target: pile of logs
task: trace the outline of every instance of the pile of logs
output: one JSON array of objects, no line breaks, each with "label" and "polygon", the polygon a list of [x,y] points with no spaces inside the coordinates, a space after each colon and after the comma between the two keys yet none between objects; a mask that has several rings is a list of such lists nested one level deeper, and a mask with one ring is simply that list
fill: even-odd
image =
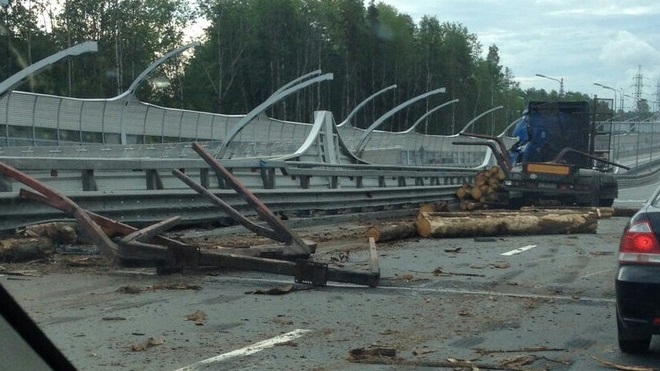
[{"label": "pile of logs", "polygon": [[498,166],[494,166],[489,169],[478,172],[475,176],[472,184],[464,184],[456,191],[456,195],[460,201],[460,206],[461,210],[469,211],[479,209],[487,209],[491,205],[500,201],[498,193],[500,188],[500,184],[505,178],[505,172]]}]

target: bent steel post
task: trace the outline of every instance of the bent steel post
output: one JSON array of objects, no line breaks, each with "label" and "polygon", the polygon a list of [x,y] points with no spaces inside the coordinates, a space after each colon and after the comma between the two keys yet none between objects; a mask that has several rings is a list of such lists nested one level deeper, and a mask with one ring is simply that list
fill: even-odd
[{"label": "bent steel post", "polygon": [[261,104],[244,116],[231,130],[227,135],[222,144],[221,144],[214,157],[221,158],[223,157],[226,151],[228,144],[257,116],[265,111],[269,107],[293,93],[294,93],[313,84],[328,80],[333,80],[333,73],[328,73],[306,81],[275,94],[274,94]]},{"label": "bent steel post", "polygon": [[463,129],[459,131],[459,134],[465,133],[475,122],[484,116],[490,113],[503,108],[503,106],[497,106],[486,111],[477,116],[467,123]]},{"label": "bent steel post", "polygon": [[402,132],[402,133],[406,134],[412,132],[423,120],[436,111],[442,108],[455,103],[459,102],[459,99],[454,99],[452,100],[444,103],[430,110],[423,115],[409,128]]},{"label": "bent steel post", "polygon": [[43,59],[27,67],[0,83],[0,99],[17,87],[26,79],[30,76],[36,74],[58,62],[70,57],[91,52],[96,52],[98,49],[98,44],[94,41],[87,41],[64,50]]},{"label": "bent steel post", "polygon": [[387,91],[388,91],[398,87],[395,83],[394,85],[389,86],[373,94],[364,100],[359,104],[349,113],[344,121],[338,124],[337,123],[337,127],[341,127],[342,126],[350,121],[357,112],[369,102],[379,95]]},{"label": "bent steel post", "polygon": [[382,125],[384,121],[402,109],[420,100],[439,93],[443,93],[447,90],[443,87],[443,88],[436,89],[411,99],[395,107],[383,115],[379,118],[369,127],[365,131],[355,146],[354,151],[357,155],[363,150],[366,145],[369,134]]}]

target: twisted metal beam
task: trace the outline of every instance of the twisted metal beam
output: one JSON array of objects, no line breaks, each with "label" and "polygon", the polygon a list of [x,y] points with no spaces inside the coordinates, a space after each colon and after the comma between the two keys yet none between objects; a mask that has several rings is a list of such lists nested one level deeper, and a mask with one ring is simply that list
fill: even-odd
[{"label": "twisted metal beam", "polygon": [[446,90],[443,86],[443,88],[436,89],[411,99],[395,107],[377,119],[372,125],[368,127],[357,142],[354,148],[354,152],[358,154],[363,151],[368,139],[369,135],[376,129],[383,124],[384,121],[402,109],[420,100],[432,95],[440,93],[444,93]]},{"label": "twisted metal beam", "polygon": [[222,158],[225,154],[229,143],[255,118],[271,106],[281,100],[294,93],[311,85],[327,80],[333,80],[333,73],[328,73],[303,82],[272,95],[265,101],[247,114],[237,122],[227,135],[213,157]]},{"label": "twisted metal beam", "polygon": [[128,96],[133,96],[140,83],[145,79],[157,68],[169,59],[175,56],[192,47],[198,46],[202,45],[198,42],[193,42],[171,51],[162,57],[155,61],[144,70],[136,77],[126,91],[122,93],[113,99],[122,98]]},{"label": "twisted metal beam", "polygon": [[444,103],[430,110],[420,117],[411,127],[404,131],[402,133],[406,134],[411,132],[427,117],[436,111],[446,106],[459,102],[459,99],[454,99],[452,100]]},{"label": "twisted metal beam", "polygon": [[88,41],[73,46],[43,59],[23,69],[0,83],[0,98],[5,96],[25,81],[29,77],[51,67],[54,64],[73,56],[91,52],[96,52],[98,49],[98,44],[94,41]]},{"label": "twisted metal beam", "polygon": [[383,93],[392,89],[397,88],[396,84],[389,86],[373,94],[364,100],[359,104],[349,113],[344,121],[338,124],[337,123],[337,127],[340,127],[349,122],[358,111],[370,101],[372,100],[379,95]]},{"label": "twisted metal beam", "polygon": [[497,106],[486,111],[477,116],[467,123],[463,129],[459,131],[459,134],[466,133],[467,130],[478,120],[484,116],[490,113],[503,108],[503,106]]}]

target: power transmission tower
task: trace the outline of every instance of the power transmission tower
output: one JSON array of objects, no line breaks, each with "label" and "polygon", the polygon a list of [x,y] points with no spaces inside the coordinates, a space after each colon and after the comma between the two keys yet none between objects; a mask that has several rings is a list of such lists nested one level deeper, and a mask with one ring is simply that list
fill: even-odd
[{"label": "power transmission tower", "polygon": [[643,76],[640,64],[638,68],[638,73],[635,75],[633,79],[634,83],[633,85],[634,89],[634,97],[636,105],[635,109],[639,109],[638,105],[640,100],[642,99],[643,83]]}]

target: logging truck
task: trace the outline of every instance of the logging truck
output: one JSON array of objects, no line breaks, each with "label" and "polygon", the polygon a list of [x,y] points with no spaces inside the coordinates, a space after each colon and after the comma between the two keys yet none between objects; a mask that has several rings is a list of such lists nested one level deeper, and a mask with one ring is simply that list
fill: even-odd
[{"label": "logging truck", "polygon": [[609,152],[611,137],[611,127],[597,126],[596,122],[604,120],[595,113],[602,109],[600,101],[594,100],[594,109],[590,110],[589,102],[530,102],[513,129],[513,136],[519,140],[507,150],[501,138],[470,134],[462,134],[487,139],[483,144],[491,148],[500,168],[504,170],[505,175],[500,187],[501,196],[511,209],[527,205],[556,205],[611,206],[618,193],[618,183],[611,169],[617,167],[627,167],[609,161]]}]

